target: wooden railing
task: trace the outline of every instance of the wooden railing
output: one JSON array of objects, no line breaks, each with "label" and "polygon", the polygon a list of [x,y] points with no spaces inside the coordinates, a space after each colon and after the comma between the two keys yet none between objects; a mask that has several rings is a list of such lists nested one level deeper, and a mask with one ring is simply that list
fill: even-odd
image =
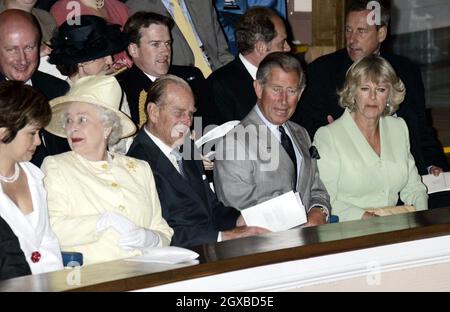
[{"label": "wooden railing", "polygon": [[240,270],[304,259],[341,253],[435,237],[450,235],[450,207],[432,210],[363,220],[331,224],[315,227],[294,229],[287,231],[205,245],[194,248],[200,255],[199,264],[194,265],[184,264],[172,265],[166,264],[130,262],[122,260],[81,267],[79,271],[62,271],[18,278],[0,282],[0,291],[127,291],[152,287]]}]

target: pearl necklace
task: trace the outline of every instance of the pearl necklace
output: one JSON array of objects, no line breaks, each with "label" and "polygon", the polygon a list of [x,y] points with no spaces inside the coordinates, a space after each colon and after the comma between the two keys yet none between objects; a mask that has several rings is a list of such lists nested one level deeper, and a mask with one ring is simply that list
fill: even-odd
[{"label": "pearl necklace", "polygon": [[10,176],[9,177],[0,175],[0,180],[6,183],[13,183],[18,179],[20,171],[18,163],[16,161],[15,166],[14,174]]}]

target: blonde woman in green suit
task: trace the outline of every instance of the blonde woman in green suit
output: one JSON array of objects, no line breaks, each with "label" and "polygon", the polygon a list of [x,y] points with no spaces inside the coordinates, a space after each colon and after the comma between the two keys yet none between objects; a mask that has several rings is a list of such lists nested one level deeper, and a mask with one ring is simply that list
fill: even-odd
[{"label": "blonde woman in green suit", "polygon": [[339,104],[345,108],[344,114],[334,122],[318,130],[313,141],[320,154],[318,164],[320,177],[330,195],[333,213],[339,216],[341,222],[358,219],[366,219],[377,215],[373,213],[365,212],[364,208],[374,208],[396,205],[399,198],[406,204],[415,206],[417,210],[427,210],[427,189],[422,183],[410,150],[408,129],[403,119],[391,116],[398,108],[406,93],[404,85],[388,62],[380,56],[368,56],[356,62],[348,70],[343,88],[338,92],[340,97]]}]

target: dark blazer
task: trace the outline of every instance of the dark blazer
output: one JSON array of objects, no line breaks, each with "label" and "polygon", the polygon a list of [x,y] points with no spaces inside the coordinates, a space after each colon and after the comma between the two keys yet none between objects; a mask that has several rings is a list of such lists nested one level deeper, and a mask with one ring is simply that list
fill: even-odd
[{"label": "dark blazer", "polygon": [[[70,87],[67,82],[45,73],[39,71],[35,71],[31,78],[32,86],[40,91],[50,100],[63,95],[67,93]],[[49,155],[53,155],[69,151],[70,149],[66,139],[53,135],[45,130],[41,130],[41,135],[42,144],[38,146],[31,162],[37,166],[40,167],[44,158]],[[0,82],[6,79],[0,72]]]},{"label": "dark blazer", "polygon": [[30,268],[21,249],[18,239],[13,232],[7,223],[4,219],[0,217],[0,280],[8,279],[12,278],[31,274]]},{"label": "dark blazer", "polygon": [[50,11],[51,6],[58,0],[38,0],[36,5],[35,6],[35,7],[48,11]]},{"label": "dark blazer", "polygon": [[[427,174],[427,167],[431,165],[442,167],[445,171],[449,170],[442,148],[434,136],[433,131],[426,121],[425,116],[425,105],[424,88],[420,71],[417,65],[405,58],[397,55],[386,53],[380,53],[392,66],[404,83],[406,88],[406,96],[404,100],[396,114],[404,119],[408,127],[410,140],[411,151],[420,174]],[[318,128],[327,124],[327,115],[331,115],[335,120],[343,114],[343,108],[339,107],[337,91],[343,86],[346,72],[352,63],[345,48],[321,57],[307,67],[307,86],[302,96],[297,110],[292,119],[307,129],[312,138]]]},{"label": "dark blazer", "polygon": [[[127,155],[147,161],[150,165],[154,176],[164,218],[173,229],[174,233],[171,244],[175,246],[188,247],[203,244],[213,243],[217,242],[218,231],[228,230],[236,227],[236,221],[240,214],[236,209],[225,206],[218,201],[216,196],[210,188],[200,160],[183,160],[183,168],[187,178],[183,178],[164,154],[142,128],[134,140]],[[194,152],[199,158],[198,151],[192,148],[191,159],[194,159]]]},{"label": "dark blazer", "polygon": [[[138,125],[146,120],[144,103],[145,104],[146,93],[151,85],[153,83],[144,72],[135,65],[133,65],[130,69],[118,74],[116,77],[127,97],[131,115],[131,119]],[[169,74],[172,74],[181,78],[188,82],[195,95],[198,108],[197,115],[202,111],[205,95],[207,93],[206,82],[202,73],[198,68],[190,66],[178,66],[172,65],[169,69]],[[142,96],[144,100],[139,101]]]},{"label": "dark blazer", "polygon": [[233,61],[212,73],[207,79],[210,91],[211,99],[210,103],[211,107],[206,115],[207,123],[219,124],[232,120],[241,120],[248,115],[256,103],[257,99],[253,85],[253,79],[240,59],[237,57]]}]

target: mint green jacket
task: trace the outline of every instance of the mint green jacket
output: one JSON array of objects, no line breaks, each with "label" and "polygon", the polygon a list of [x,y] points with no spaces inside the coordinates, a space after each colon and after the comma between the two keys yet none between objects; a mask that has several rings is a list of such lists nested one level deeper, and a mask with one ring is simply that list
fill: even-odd
[{"label": "mint green jacket", "polygon": [[339,216],[340,221],[345,221],[361,219],[365,208],[375,208],[396,205],[399,196],[405,204],[416,206],[416,210],[426,210],[428,197],[425,185],[422,183],[410,151],[408,128],[402,118],[388,116],[380,118],[381,153],[379,157],[369,144],[355,123],[349,111],[345,110],[342,116],[331,124],[321,128],[316,133],[313,144],[317,147],[320,157],[318,161],[319,175],[329,194],[333,213]]}]

